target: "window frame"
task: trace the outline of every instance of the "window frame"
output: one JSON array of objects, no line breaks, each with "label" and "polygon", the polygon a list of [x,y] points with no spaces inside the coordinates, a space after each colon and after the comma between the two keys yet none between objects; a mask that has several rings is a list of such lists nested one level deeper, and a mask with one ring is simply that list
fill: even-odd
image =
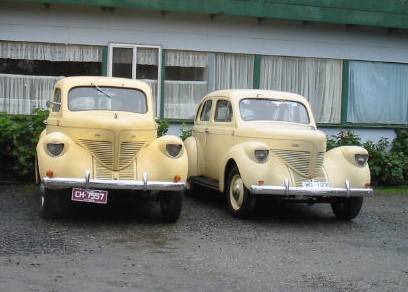
[{"label": "window frame", "polygon": [[[213,115],[213,119],[214,123],[221,124],[229,124],[233,123],[234,117],[234,112],[233,110],[231,101],[226,98],[220,98],[216,100],[215,107]],[[218,121],[217,122],[216,117],[218,106],[220,102],[227,102],[230,107],[231,111],[231,119],[228,121]]]}]

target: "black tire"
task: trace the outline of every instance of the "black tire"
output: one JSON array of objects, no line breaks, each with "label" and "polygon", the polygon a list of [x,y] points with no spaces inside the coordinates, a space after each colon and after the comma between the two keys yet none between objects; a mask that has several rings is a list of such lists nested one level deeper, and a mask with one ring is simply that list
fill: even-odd
[{"label": "black tire", "polygon": [[46,189],[44,185],[40,183],[39,187],[40,209],[40,217],[46,220],[54,219],[57,218],[58,213],[57,210],[57,198],[56,193]]},{"label": "black tire", "polygon": [[177,221],[180,216],[182,207],[183,197],[183,193],[181,192],[163,192],[161,193],[160,194],[160,207],[161,215],[164,221],[169,222],[173,222]]},{"label": "black tire", "polygon": [[351,220],[357,217],[360,212],[363,202],[363,197],[353,197],[351,198],[341,199],[337,201],[332,203],[331,205],[333,212],[338,219],[345,220]]},{"label": "black tire", "polygon": [[[232,216],[243,219],[249,217],[252,213],[255,207],[256,199],[255,195],[250,193],[243,183],[237,166],[234,166],[229,173],[227,182],[226,191],[227,205],[230,212]],[[232,188],[235,183],[242,186],[242,190],[237,188],[234,194]],[[236,180],[241,180],[241,183]],[[240,205],[239,201],[243,202]],[[239,192],[237,195],[237,191]]]}]

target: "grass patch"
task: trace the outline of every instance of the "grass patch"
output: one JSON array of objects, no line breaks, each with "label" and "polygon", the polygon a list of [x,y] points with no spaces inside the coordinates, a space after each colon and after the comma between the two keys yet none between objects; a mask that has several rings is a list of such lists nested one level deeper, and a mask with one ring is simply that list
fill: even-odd
[{"label": "grass patch", "polygon": [[404,195],[408,195],[408,185],[404,185],[405,186],[382,187],[379,187],[375,188],[375,194],[380,195],[388,195],[395,194]]}]

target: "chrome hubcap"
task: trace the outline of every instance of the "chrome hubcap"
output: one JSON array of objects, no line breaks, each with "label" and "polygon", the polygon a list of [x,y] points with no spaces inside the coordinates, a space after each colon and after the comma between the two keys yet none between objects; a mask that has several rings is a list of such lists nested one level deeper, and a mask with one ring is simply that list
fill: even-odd
[{"label": "chrome hubcap", "polygon": [[244,187],[243,182],[241,178],[237,173],[231,180],[230,193],[229,195],[232,208],[235,210],[239,210],[242,206],[244,195]]}]

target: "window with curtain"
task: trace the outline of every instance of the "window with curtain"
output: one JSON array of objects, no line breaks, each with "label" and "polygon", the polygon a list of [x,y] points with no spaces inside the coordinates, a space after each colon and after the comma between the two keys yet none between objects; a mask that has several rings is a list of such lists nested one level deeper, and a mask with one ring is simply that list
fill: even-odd
[{"label": "window with curtain", "polygon": [[193,119],[197,106],[203,97],[207,94],[208,88],[207,78],[208,60],[208,52],[171,50],[165,50],[165,70],[164,93],[164,117],[176,119]]},{"label": "window with curtain", "polygon": [[262,56],[261,61],[261,65],[260,88],[285,91],[296,93],[305,97],[311,105],[315,118],[316,122],[321,123],[339,123],[341,115],[342,70],[342,60],[277,56]]},{"label": "window with curtain", "polygon": [[360,61],[349,61],[349,93],[347,117],[347,122],[358,123],[408,124],[408,64],[385,63]]},{"label": "window with curtain", "polygon": [[253,84],[254,56],[252,55],[239,54],[221,53],[209,53],[209,91],[221,89],[248,88],[253,88]]},{"label": "window with curtain", "polygon": [[46,108],[46,101],[50,99],[55,83],[64,76],[83,75],[100,75],[102,66],[102,47],[85,45],[74,45],[43,43],[0,41],[0,112],[6,112],[12,114],[31,114],[35,108]]}]

